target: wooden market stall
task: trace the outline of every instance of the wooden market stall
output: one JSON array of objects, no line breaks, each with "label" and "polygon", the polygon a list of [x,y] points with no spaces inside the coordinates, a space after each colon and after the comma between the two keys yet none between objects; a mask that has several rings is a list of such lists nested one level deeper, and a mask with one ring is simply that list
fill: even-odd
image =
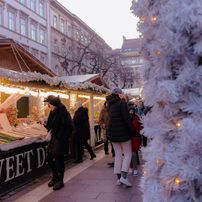
[{"label": "wooden market stall", "polygon": [[[96,137],[94,131],[95,119],[105,99],[106,94],[109,90],[105,82],[98,75],[76,76],[63,78],[58,77],[49,69],[17,43],[12,40],[0,40],[0,168],[0,189],[2,193],[25,181],[35,177],[46,172],[46,163],[45,159],[46,147],[49,141],[45,128],[39,123],[46,118],[49,112],[43,99],[49,95],[58,95],[73,116],[75,109],[75,103],[80,100],[84,106],[89,107],[91,128],[91,144],[93,147],[96,143]],[[70,157],[74,152],[70,144],[67,153]],[[85,80],[79,80],[79,77],[86,78]]]},{"label": "wooden market stall", "polygon": [[[16,83],[20,79],[17,75],[15,78],[15,71],[24,73],[25,72],[38,72],[41,74],[48,75],[51,77],[56,75],[37,59],[34,57],[20,45],[11,39],[0,39],[0,72],[1,70],[0,80],[0,148],[0,194],[4,193],[9,190],[25,181],[37,176],[44,172],[44,169],[46,169],[45,158],[45,152],[47,141],[41,137],[47,133],[43,130],[35,130],[36,137],[24,138],[24,134],[28,134],[28,130],[24,129],[14,132],[13,127],[16,123],[17,119],[17,113],[16,106],[12,105],[15,103],[22,97],[22,91],[16,90],[9,87],[5,85],[5,83],[9,84],[9,75],[12,75]],[[21,75],[26,79],[25,76]]]}]

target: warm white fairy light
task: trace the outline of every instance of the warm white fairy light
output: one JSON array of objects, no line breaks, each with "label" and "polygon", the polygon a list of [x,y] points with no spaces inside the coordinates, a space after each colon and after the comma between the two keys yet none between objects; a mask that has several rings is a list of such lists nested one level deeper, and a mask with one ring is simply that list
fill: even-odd
[{"label": "warm white fairy light", "polygon": [[74,108],[76,104],[77,100],[77,94],[73,93],[70,93],[70,108]]},{"label": "warm white fairy light", "polygon": [[150,172],[146,169],[143,170],[143,175],[145,176]]},{"label": "warm white fairy light", "polygon": [[179,122],[178,122],[175,124],[177,128],[181,128],[182,126],[183,125]]},{"label": "warm white fairy light", "polygon": [[93,98],[97,100],[101,100],[105,101],[106,100],[105,97],[94,96]]},{"label": "warm white fairy light", "polygon": [[61,93],[54,92],[48,91],[50,92],[41,92],[40,90],[39,95],[41,97],[46,97],[50,95],[57,96],[61,97],[59,98],[69,99],[69,95]]},{"label": "warm white fairy light", "polygon": [[0,92],[6,93],[9,94],[25,94],[25,90],[17,88],[12,87],[8,87],[0,85]]},{"label": "warm white fairy light", "polygon": [[158,166],[161,162],[161,160],[159,159],[158,160],[157,158],[156,163]]},{"label": "warm white fairy light", "polygon": [[90,99],[90,96],[86,95],[78,95],[79,99],[80,98]]},{"label": "warm white fairy light", "polygon": [[145,16],[141,16],[140,19],[141,22],[145,22],[146,18]]},{"label": "warm white fairy light", "polygon": [[182,182],[180,178],[178,177],[177,176],[174,180],[176,186],[179,186],[181,183]]},{"label": "warm white fairy light", "polygon": [[157,21],[157,17],[156,16],[152,16],[151,18],[151,22],[154,23],[158,22]]},{"label": "warm white fairy light", "polygon": [[35,91],[31,90],[27,87],[23,89],[12,87],[4,86],[0,85],[0,92],[1,92],[9,94],[19,94],[28,95],[37,96],[46,97],[50,95],[59,96],[61,98],[69,99],[69,95],[61,93],[55,92],[50,92],[52,91],[46,92]]},{"label": "warm white fairy light", "polygon": [[159,50],[157,50],[156,53],[157,56],[160,56],[161,55],[161,51]]}]

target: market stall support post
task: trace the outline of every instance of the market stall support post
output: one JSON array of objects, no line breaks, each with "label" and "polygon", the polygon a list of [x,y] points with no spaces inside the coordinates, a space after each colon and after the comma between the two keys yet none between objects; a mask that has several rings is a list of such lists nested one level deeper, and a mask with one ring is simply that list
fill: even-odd
[{"label": "market stall support post", "polygon": [[94,103],[93,94],[90,94],[90,101],[89,105],[90,113],[89,112],[90,117],[89,115],[90,121],[90,128],[91,136],[90,143],[93,148],[95,145],[95,133],[94,128],[95,124],[94,117]]}]

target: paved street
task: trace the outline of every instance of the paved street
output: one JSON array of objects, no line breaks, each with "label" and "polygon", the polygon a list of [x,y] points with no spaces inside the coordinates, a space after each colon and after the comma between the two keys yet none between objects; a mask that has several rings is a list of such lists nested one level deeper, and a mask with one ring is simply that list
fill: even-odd
[{"label": "paved street", "polygon": [[140,177],[128,176],[133,184],[133,188],[127,188],[122,185],[117,187],[116,182],[116,178],[113,174],[113,168],[108,168],[107,163],[111,162],[112,158],[108,156],[104,156],[103,151],[99,151],[97,154],[97,159],[94,161],[87,160],[83,163],[72,167],[66,170],[64,182],[65,182],[65,186],[63,189],[56,191],[52,191],[52,189],[47,186],[48,179],[44,180],[43,183],[35,184],[32,189],[29,185],[20,192],[4,200],[8,202],[14,201],[19,202],[34,202],[38,201],[43,202],[65,202],[63,201],[72,202],[127,202],[131,201],[136,202],[142,202],[141,193],[138,186],[139,186]]}]

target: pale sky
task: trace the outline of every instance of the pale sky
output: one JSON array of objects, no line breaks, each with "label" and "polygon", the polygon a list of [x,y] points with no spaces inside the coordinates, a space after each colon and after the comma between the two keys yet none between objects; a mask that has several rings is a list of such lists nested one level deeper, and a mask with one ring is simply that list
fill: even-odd
[{"label": "pale sky", "polygon": [[61,4],[65,6],[69,11],[75,14],[90,27],[100,36],[105,40],[107,44],[111,46],[113,49],[121,47],[123,39],[122,38],[123,34],[127,39],[133,38],[137,38],[139,35],[136,30],[137,18],[132,14],[130,9],[132,0],[58,0]]}]

